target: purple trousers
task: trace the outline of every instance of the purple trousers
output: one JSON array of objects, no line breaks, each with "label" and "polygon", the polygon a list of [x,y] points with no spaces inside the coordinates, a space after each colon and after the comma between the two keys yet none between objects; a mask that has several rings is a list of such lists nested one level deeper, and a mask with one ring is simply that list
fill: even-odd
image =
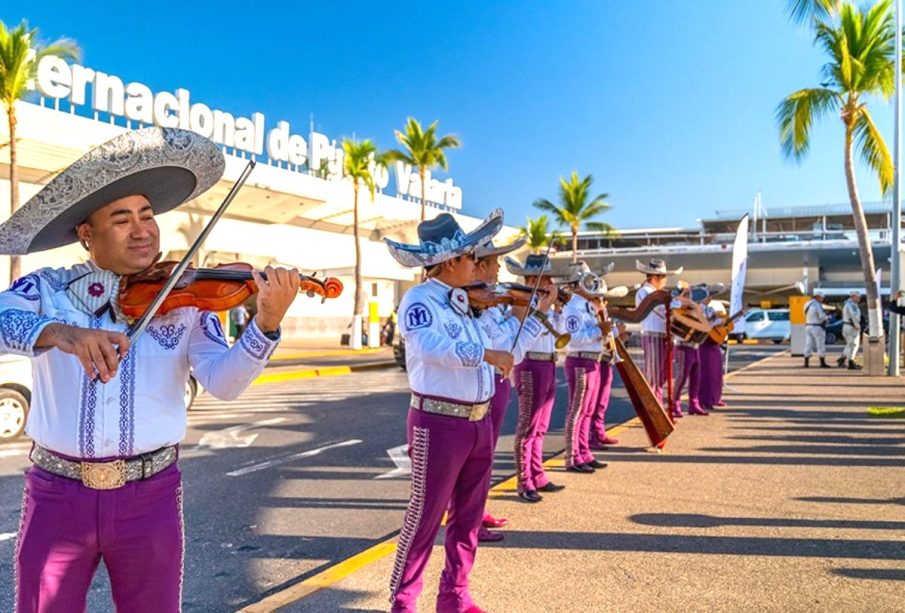
[{"label": "purple trousers", "polygon": [[555,398],[556,382],[556,366],[554,362],[546,361],[525,360],[515,368],[516,384],[518,395],[518,418],[514,446],[514,452],[519,491],[537,490],[549,483],[543,468],[543,452],[544,438],[548,430]]},{"label": "purple trousers", "polygon": [[34,466],[27,470],[19,536],[16,549],[16,609],[18,613],[47,612],[80,612],[86,610],[86,596],[99,562],[103,559],[110,578],[112,597],[117,611],[140,612],[180,612],[184,547],[181,476],[178,467],[174,465],[146,480],[131,482],[118,489],[100,491],[87,488],[81,482],[54,475]]},{"label": "purple trousers", "polygon": [[597,403],[600,371],[600,364],[597,360],[568,356],[565,361],[565,371],[570,399],[564,428],[566,461],[566,467],[591,462],[594,458],[590,451],[589,440],[591,417]]},{"label": "purple trousers", "polygon": [[686,386],[688,390],[688,407],[700,408],[699,393],[700,389],[701,373],[698,348],[680,344],[676,349],[677,356],[673,411],[681,411],[681,397]]},{"label": "purple trousers", "polygon": [[723,385],[723,353],[720,345],[707,340],[699,348],[699,355],[701,375],[700,402],[704,407],[710,408],[721,401]]},{"label": "purple trousers", "polygon": [[445,536],[446,564],[440,580],[437,607],[439,613],[458,613],[473,605],[468,589],[468,576],[474,562],[493,460],[493,430],[490,415],[479,421],[427,413],[411,409],[408,414],[407,433],[412,469],[412,484],[410,498],[399,539],[390,586],[393,613],[415,612],[418,597],[423,587],[423,572],[429,559],[444,513],[448,511]]},{"label": "purple trousers", "polygon": [[641,339],[644,364],[643,373],[657,399],[662,403],[667,380],[667,360],[668,354],[667,345],[669,341],[667,335],[642,333]]},{"label": "purple trousers", "polygon": [[509,378],[505,378],[500,375],[495,375],[495,393],[491,400],[490,410],[494,450],[499,437],[511,395],[512,385]]},{"label": "purple trousers", "polygon": [[605,417],[610,399],[614,373],[613,364],[606,362],[599,363],[599,378],[597,398],[592,414],[590,426],[590,436],[592,440],[602,441],[607,438],[606,432]]}]

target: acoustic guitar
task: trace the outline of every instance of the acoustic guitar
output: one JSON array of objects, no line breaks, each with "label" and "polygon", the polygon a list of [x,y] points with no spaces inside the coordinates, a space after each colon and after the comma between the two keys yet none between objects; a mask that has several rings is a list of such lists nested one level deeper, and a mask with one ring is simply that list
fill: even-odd
[{"label": "acoustic guitar", "polygon": [[744,308],[734,314],[722,323],[716,325],[708,332],[708,336],[711,341],[717,344],[722,344],[726,342],[730,333],[731,333],[734,328],[734,322],[746,313]]}]

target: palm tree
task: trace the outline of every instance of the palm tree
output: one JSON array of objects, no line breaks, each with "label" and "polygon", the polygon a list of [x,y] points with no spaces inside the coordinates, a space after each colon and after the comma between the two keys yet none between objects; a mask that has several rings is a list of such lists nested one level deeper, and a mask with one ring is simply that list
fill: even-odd
[{"label": "palm tree", "polygon": [[[554,220],[561,226],[566,226],[570,228],[572,239],[572,261],[577,262],[577,235],[582,225],[587,223],[590,219],[608,210],[610,206],[606,201],[608,194],[601,194],[589,200],[590,189],[594,179],[590,174],[581,179],[576,171],[572,171],[570,179],[560,178],[560,207],[545,199],[539,199],[534,202],[534,206],[552,214]],[[607,224],[602,225],[608,228],[610,232],[613,228]]]},{"label": "palm tree", "polygon": [[889,0],[883,0],[872,7],[861,10],[847,2],[838,6],[838,18],[828,19],[814,18],[815,41],[830,57],[822,69],[823,83],[817,88],[802,89],[786,97],[776,109],[781,146],[785,157],[800,162],[810,149],[810,130],[814,121],[829,113],[838,113],[844,128],[844,167],[856,234],[858,239],[868,307],[870,337],[877,337],[883,334],[880,324],[880,310],[873,253],[864,212],[858,193],[854,164],[854,150],[856,146],[863,161],[877,174],[882,192],[887,195],[894,184],[894,167],[890,152],[868,109],[865,97],[878,94],[887,100],[895,90],[894,64],[895,30]]},{"label": "palm tree", "polygon": [[535,219],[528,217],[526,225],[519,228],[520,231],[519,236],[523,236],[527,238],[527,245],[533,254],[539,254],[546,248],[552,238],[549,233],[548,224],[549,221],[547,215],[541,215]]},{"label": "palm tree", "polygon": [[[38,43],[38,29],[30,29],[24,20],[15,28],[11,30],[0,20],[0,98],[7,112],[10,138],[10,190],[11,214],[15,213],[19,206],[19,184],[17,163],[16,120],[15,102],[24,98],[27,93],[27,83],[35,79],[39,62],[44,56],[54,55],[67,59],[76,59],[79,51],[75,43],[67,39],[61,39],[45,45]],[[13,255],[10,259],[10,281],[16,279],[20,273],[20,258]]]},{"label": "palm tree", "polygon": [[353,191],[353,230],[355,246],[355,289],[353,313],[353,329],[350,335],[350,348],[361,348],[362,287],[361,274],[361,252],[359,232],[359,216],[358,199],[360,187],[363,185],[368,189],[372,202],[375,196],[375,184],[371,168],[376,164],[384,164],[382,157],[377,154],[376,146],[369,138],[359,141],[352,139],[343,139],[342,144],[344,153],[343,166],[343,174],[352,181]]},{"label": "palm tree", "polygon": [[436,132],[439,121],[433,121],[425,132],[417,119],[408,117],[404,132],[396,130],[394,135],[404,149],[389,150],[386,154],[386,161],[401,161],[417,169],[421,185],[421,221],[426,219],[426,171],[439,167],[445,171],[449,168],[444,149],[458,148],[462,145],[455,135],[446,135],[437,139]]},{"label": "palm tree", "polygon": [[810,20],[817,20],[824,21],[838,13],[841,4],[840,0],[787,0],[786,5],[786,10],[793,23],[800,24]]}]

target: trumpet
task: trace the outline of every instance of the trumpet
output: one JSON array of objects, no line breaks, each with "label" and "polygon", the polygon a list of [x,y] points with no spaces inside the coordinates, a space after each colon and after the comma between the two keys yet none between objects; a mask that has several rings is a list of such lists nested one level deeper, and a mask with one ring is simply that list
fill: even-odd
[{"label": "trumpet", "polygon": [[556,349],[563,349],[571,341],[571,335],[567,333],[560,334],[553,326],[550,322],[548,317],[546,314],[532,308],[531,314],[535,316],[548,331],[554,336]]}]

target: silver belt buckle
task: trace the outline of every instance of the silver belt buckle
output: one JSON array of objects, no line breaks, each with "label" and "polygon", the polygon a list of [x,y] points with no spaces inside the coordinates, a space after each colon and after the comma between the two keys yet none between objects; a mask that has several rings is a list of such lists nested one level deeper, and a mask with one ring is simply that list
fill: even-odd
[{"label": "silver belt buckle", "polygon": [[108,490],[120,488],[126,483],[126,464],[124,460],[118,460],[110,462],[80,462],[82,484],[89,488],[97,490]]}]

